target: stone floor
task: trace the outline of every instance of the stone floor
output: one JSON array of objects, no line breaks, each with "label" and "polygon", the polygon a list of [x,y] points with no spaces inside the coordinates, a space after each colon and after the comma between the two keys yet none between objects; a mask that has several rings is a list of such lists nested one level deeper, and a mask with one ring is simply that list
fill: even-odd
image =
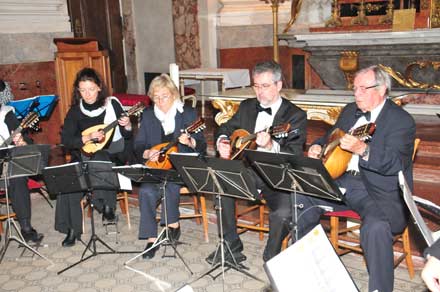
[{"label": "stone floor", "polygon": [[[51,262],[35,256],[26,250],[21,256],[22,250],[15,241],[11,243],[0,266],[0,291],[18,291],[22,292],[57,291],[65,292],[72,291],[90,292],[97,291],[176,291],[199,275],[210,267],[204,260],[209,253],[215,250],[217,241],[215,224],[209,224],[209,243],[204,242],[202,228],[191,220],[182,221],[182,240],[185,244],[178,245],[177,249],[194,274],[190,274],[181,259],[171,257],[161,258],[165,248],[161,247],[154,259],[149,261],[138,258],[127,265],[123,265],[136,254],[99,254],[58,275],[59,271],[78,261],[84,249],[83,244],[78,244],[71,248],[63,248],[60,244],[64,236],[53,229],[54,211],[39,195],[33,193],[33,225],[46,235],[42,245],[37,250]],[[190,284],[193,290],[203,292],[226,291],[230,292],[267,291],[268,280],[264,271],[261,256],[265,241],[259,241],[257,233],[248,232],[241,235],[245,246],[244,254],[249,258],[245,262],[249,273],[264,281],[260,282],[234,270],[226,271],[222,281],[221,269],[216,270],[216,274],[221,274],[216,279],[206,276]],[[106,234],[100,218],[96,220],[97,235],[117,251],[141,251],[146,243],[137,239],[137,228],[139,220],[139,212],[135,207],[131,208],[132,230],[127,229],[124,215],[119,216],[119,234]],[[367,273],[361,256],[349,254],[341,257],[360,291],[366,291]],[[395,291],[426,291],[420,277],[420,270],[418,270],[415,278],[410,280],[404,266],[396,269]],[[90,225],[87,225],[87,233],[83,235],[83,240],[87,242],[90,237]],[[109,251],[97,242],[97,252]],[[301,280],[301,275],[292,275],[292,281]],[[166,250],[167,255],[172,255],[172,250],[169,246]]]}]

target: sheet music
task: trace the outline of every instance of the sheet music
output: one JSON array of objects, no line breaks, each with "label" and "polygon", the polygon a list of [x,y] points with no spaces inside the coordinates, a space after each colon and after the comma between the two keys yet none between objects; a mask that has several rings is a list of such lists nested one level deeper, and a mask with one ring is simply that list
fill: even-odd
[{"label": "sheet music", "polygon": [[403,174],[401,170],[399,173],[399,181],[400,187],[403,193],[404,200],[408,207],[417,227],[418,227],[428,246],[431,246],[434,242],[433,236],[431,230],[427,226],[422,217],[414,201],[412,193],[407,184]]},{"label": "sheet music", "polygon": [[273,286],[278,292],[303,291],[338,292],[343,291],[349,292],[358,290],[343,264],[334,250],[321,225],[318,225],[301,239],[279,254],[270,260],[264,265]]}]

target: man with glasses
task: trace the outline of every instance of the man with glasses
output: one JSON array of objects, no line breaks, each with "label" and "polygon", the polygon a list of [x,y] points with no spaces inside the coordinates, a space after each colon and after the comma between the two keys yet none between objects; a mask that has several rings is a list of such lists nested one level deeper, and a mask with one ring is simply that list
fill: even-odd
[{"label": "man with glasses", "polygon": [[324,145],[328,142],[329,135],[336,127],[347,133],[368,123],[375,123],[376,129],[369,142],[361,140],[353,135],[345,134],[340,140],[340,147],[353,154],[346,171],[336,182],[344,195],[343,201],[339,203],[302,195],[298,196],[298,204],[304,204],[298,225],[299,237],[303,236],[319,222],[320,217],[324,211],[318,208],[311,208],[317,205],[325,205],[333,207],[336,212],[349,209],[356,211],[360,215],[362,223],[360,234],[362,247],[366,261],[369,274],[369,291],[391,292],[393,288],[394,277],[393,264],[393,235],[402,233],[407,224],[407,209],[400,194],[398,179],[398,172],[402,170],[408,183],[412,187],[413,182],[412,171],[412,154],[416,128],[414,120],[407,112],[387,98],[391,85],[390,76],[377,66],[371,66],[356,73],[354,81],[354,92],[355,102],[348,104],[342,111],[334,127],[323,137],[314,142],[308,152],[309,157],[318,158]]},{"label": "man with glasses", "polygon": [[[243,129],[250,133],[257,133],[256,138],[257,150],[269,152],[286,152],[298,155],[303,155],[303,148],[306,138],[306,113],[286,99],[280,96],[280,91],[282,87],[282,71],[280,65],[272,61],[258,63],[252,71],[253,85],[256,97],[242,101],[236,114],[227,122],[220,126],[216,134],[217,140],[216,145],[220,158],[230,159],[231,149],[229,138],[236,129]],[[256,174],[257,187],[263,196],[256,199],[265,199],[270,209],[269,222],[269,236],[263,256],[263,260],[267,260],[280,252],[282,240],[289,232],[288,224],[290,213],[290,195],[277,192],[267,186]],[[247,258],[242,254],[243,245],[237,233],[235,214],[235,199],[228,197],[222,197],[222,218],[224,238],[231,250],[236,261],[241,262]],[[273,138],[266,129],[272,126],[277,126],[288,122],[292,130],[298,130],[290,133],[286,138]],[[214,260],[214,252],[206,260],[211,264]],[[219,254],[215,260],[219,261]]]}]

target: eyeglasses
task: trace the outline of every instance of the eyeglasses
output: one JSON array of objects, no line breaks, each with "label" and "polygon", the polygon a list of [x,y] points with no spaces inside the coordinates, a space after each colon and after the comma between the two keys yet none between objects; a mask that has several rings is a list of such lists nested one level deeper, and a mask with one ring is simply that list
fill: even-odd
[{"label": "eyeglasses", "polygon": [[157,102],[162,101],[160,102],[168,100],[170,97],[171,96],[167,96],[165,95],[163,96],[155,96],[153,97],[153,101],[157,103]]},{"label": "eyeglasses", "polygon": [[254,90],[266,90],[276,83],[276,82],[272,83],[267,83],[259,84],[255,84],[252,86]]},{"label": "eyeglasses", "polygon": [[87,92],[92,93],[96,91],[97,90],[99,89],[96,87],[91,87],[89,88],[78,88],[78,90],[80,93],[84,93]]},{"label": "eyeglasses", "polygon": [[364,92],[369,89],[374,88],[380,85],[378,84],[374,84],[376,85],[366,86],[353,87],[353,92],[355,92],[359,90],[359,91]]}]

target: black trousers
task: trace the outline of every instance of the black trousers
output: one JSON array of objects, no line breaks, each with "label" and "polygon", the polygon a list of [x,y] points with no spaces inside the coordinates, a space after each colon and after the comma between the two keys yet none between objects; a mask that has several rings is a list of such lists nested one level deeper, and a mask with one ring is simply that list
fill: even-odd
[{"label": "black trousers", "polygon": [[[263,255],[263,259],[266,261],[279,253],[281,249],[282,242],[289,232],[289,224],[291,221],[291,212],[290,195],[291,194],[270,189],[263,181],[253,170],[249,169],[255,185],[261,192],[270,210],[269,217],[269,235]],[[237,229],[235,216],[236,212],[235,203],[235,198],[223,196],[221,197],[222,207],[222,213],[223,233],[224,239],[230,243],[241,241],[237,233]],[[256,198],[258,199],[262,199],[261,195]],[[218,209],[218,203],[216,199],[216,205]]]},{"label": "black trousers", "polygon": [[[82,212],[80,202],[85,194],[82,192],[77,192],[73,193],[69,193],[58,195],[57,200],[55,214],[55,230],[67,234],[70,228],[74,230],[75,235],[79,235],[82,234]],[[106,205],[114,209],[116,208],[116,191],[110,190],[93,190],[91,197],[95,208],[98,212],[102,212],[104,205]],[[89,160],[107,161],[111,161],[108,153],[104,151],[97,151]]]},{"label": "black trousers", "polygon": [[[13,210],[16,214],[17,219],[21,225],[26,221],[30,224],[31,216],[31,204],[30,195],[29,191],[27,187],[27,177],[20,177],[18,178],[14,178],[9,180],[8,194],[10,198],[12,205]],[[25,226],[20,226],[23,228]]]},{"label": "black trousers", "polygon": [[298,195],[297,203],[304,204],[304,208],[300,212],[300,219],[298,223],[299,238],[303,236],[317,225],[324,210],[316,207],[318,205],[324,205],[333,207],[335,211],[339,211],[351,209],[357,212],[361,218],[360,240],[366,261],[369,274],[369,291],[377,290],[383,292],[389,292],[393,291],[394,274],[393,241],[393,234],[402,233],[407,224],[406,217],[398,218],[393,218],[393,222],[389,221],[381,207],[368,193],[360,177],[356,177],[349,174],[345,174],[335,182],[340,186],[346,189],[343,203],[321,199],[309,196],[302,195]]}]

